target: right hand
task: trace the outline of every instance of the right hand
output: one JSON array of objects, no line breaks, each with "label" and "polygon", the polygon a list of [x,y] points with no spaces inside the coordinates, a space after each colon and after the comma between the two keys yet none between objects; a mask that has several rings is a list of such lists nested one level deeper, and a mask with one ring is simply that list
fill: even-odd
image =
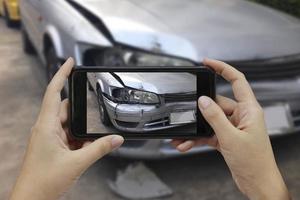
[{"label": "right hand", "polygon": [[173,140],[172,144],[180,151],[184,153],[196,145],[209,145],[217,149],[223,156],[239,189],[251,199],[268,199],[277,200],[289,199],[289,194],[275,161],[270,141],[267,132],[265,123],[263,110],[257,101],[251,88],[244,75],[233,67],[220,61],[205,59],[203,63],[232,84],[233,91],[236,101],[222,96],[217,96],[216,102],[205,96],[199,97],[199,107],[202,114],[214,130],[215,134],[212,138],[193,140]]}]

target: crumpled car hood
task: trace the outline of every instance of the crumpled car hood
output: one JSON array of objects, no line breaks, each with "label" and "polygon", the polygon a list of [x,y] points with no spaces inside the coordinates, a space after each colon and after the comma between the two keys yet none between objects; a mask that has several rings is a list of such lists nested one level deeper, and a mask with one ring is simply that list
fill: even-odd
[{"label": "crumpled car hood", "polygon": [[163,94],[184,93],[192,93],[192,92],[196,93],[197,89],[197,78],[195,75],[188,73],[161,73],[163,72],[155,73],[138,73],[115,73],[122,81],[127,87],[135,88],[135,89],[147,91],[152,92],[158,94]]},{"label": "crumpled car hood", "polygon": [[187,58],[199,63],[205,57],[221,59],[227,61],[236,61],[260,59],[265,59],[290,55],[300,54],[300,20],[266,7],[243,0],[228,0],[224,1],[216,0],[193,0],[189,1],[175,0],[105,0],[74,0],[103,20],[116,42],[125,44],[150,51],[157,51],[167,54]]}]

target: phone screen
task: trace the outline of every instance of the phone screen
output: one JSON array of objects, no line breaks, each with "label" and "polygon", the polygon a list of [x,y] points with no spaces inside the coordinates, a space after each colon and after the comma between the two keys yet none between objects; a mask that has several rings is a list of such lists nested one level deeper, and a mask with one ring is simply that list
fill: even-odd
[{"label": "phone screen", "polygon": [[197,106],[197,101],[200,96],[205,95],[214,98],[215,92],[214,77],[213,73],[207,70],[188,69],[184,70],[164,69],[132,69],[127,71],[121,68],[115,69],[107,68],[83,68],[73,72],[70,84],[71,96],[71,119],[72,133],[79,137],[99,137],[111,134],[119,134],[128,138],[171,138],[206,136],[211,134],[210,128],[203,118]]},{"label": "phone screen", "polygon": [[89,84],[87,88],[87,112],[86,114],[87,134],[103,133],[104,134],[125,132],[140,133],[150,133],[165,130],[173,134],[185,132],[191,134],[197,134],[197,128],[196,124],[197,120],[197,76],[191,73],[177,72],[131,72],[105,73],[87,73],[87,77]]}]

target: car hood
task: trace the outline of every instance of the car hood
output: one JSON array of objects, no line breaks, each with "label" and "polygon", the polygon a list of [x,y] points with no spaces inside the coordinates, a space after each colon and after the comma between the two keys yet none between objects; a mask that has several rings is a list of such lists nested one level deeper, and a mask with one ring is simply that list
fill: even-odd
[{"label": "car hood", "polygon": [[188,73],[161,73],[163,72],[157,73],[139,73],[133,72],[135,73],[115,73],[121,80],[125,86],[141,90],[152,92],[158,94],[163,94],[186,93],[196,93],[197,89],[196,88],[197,79],[195,75]]},{"label": "car hood", "polygon": [[100,18],[109,30],[111,34],[116,42],[140,48],[145,50],[159,52],[165,54],[187,58],[199,63],[205,57],[221,59],[227,61],[239,61],[246,60],[265,59],[290,55],[300,54],[300,20],[269,8],[250,2],[242,0],[228,0],[224,1],[216,0],[193,0],[189,1],[175,0],[125,0],[121,1],[117,0],[74,0]]}]

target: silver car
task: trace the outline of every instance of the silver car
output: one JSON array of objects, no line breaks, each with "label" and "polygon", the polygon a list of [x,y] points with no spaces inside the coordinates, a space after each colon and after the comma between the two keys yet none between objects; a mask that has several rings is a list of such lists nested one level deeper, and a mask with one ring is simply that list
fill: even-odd
[{"label": "silver car", "polygon": [[[37,53],[46,66],[49,80],[68,56],[74,56],[78,65],[102,65],[111,66],[126,65],[153,66],[160,65],[177,66],[200,65],[204,57],[220,59],[233,65],[245,73],[258,99],[265,110],[267,126],[270,135],[280,135],[299,131],[300,125],[300,25],[299,19],[269,8],[244,0],[231,0],[221,1],[217,0],[205,1],[159,0],[54,0],[49,1],[33,0],[21,0],[20,9],[23,26],[23,32],[24,50],[28,53]],[[128,157],[139,158],[161,158],[181,155],[171,147],[168,140],[147,140],[143,141],[131,141],[124,144],[115,154]],[[231,87],[222,80],[218,80],[218,93],[232,98]],[[190,153],[196,153],[209,149],[206,147],[193,148]],[[146,124],[138,124],[138,128]]]},{"label": "silver car", "polygon": [[[90,87],[96,94],[98,99],[100,118],[102,124],[108,126],[112,123],[118,130],[129,132],[145,132],[154,131],[181,126],[196,122],[196,99],[197,93],[196,83],[197,79],[195,75],[191,73],[157,73],[153,72],[151,73],[88,73],[88,78]],[[173,120],[172,113],[181,113],[181,119]],[[93,125],[88,123],[88,127]]]}]

